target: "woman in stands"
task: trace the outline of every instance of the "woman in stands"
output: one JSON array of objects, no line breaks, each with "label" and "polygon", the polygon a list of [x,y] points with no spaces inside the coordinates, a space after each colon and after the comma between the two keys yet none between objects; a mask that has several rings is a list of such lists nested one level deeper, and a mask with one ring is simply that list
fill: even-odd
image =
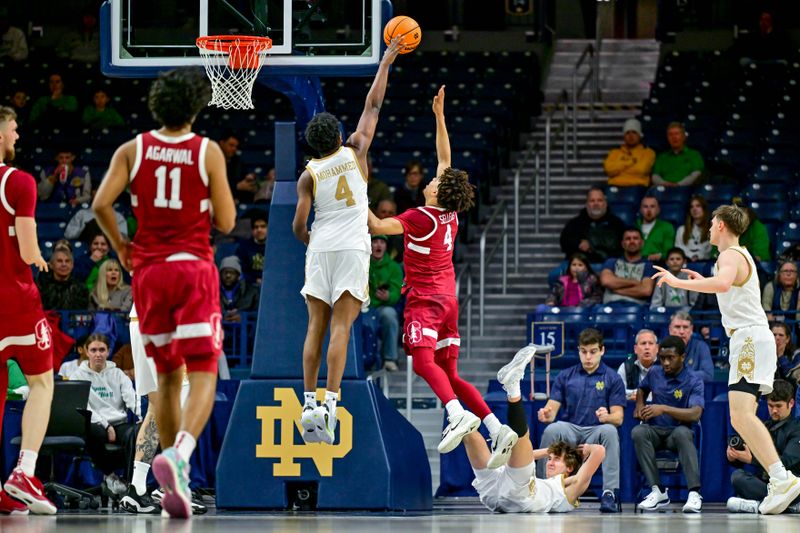
[{"label": "woman in stands", "polygon": [[579,306],[583,307],[601,303],[602,299],[602,288],[596,275],[593,271],[586,255],[580,252],[576,252],[569,257],[569,265],[567,273],[559,277],[550,294],[545,301],[546,306]]},{"label": "woman in stands", "polygon": [[119,262],[115,259],[108,259],[100,266],[97,283],[91,294],[89,306],[91,310],[97,310],[129,312],[132,306],[132,296],[131,287],[125,283],[122,277],[122,271]]},{"label": "woman in stands", "polygon": [[784,322],[771,322],[770,328],[775,338],[777,350],[777,357],[778,359],[775,379],[783,379],[789,381],[796,387],[800,378],[800,350],[796,351],[792,338],[791,328]]},{"label": "woman in stands", "polygon": [[689,206],[684,225],[678,228],[675,239],[675,246],[682,249],[689,261],[703,261],[711,258],[711,244],[709,238],[709,231],[711,222],[707,200],[701,195],[694,195],[690,198]]}]

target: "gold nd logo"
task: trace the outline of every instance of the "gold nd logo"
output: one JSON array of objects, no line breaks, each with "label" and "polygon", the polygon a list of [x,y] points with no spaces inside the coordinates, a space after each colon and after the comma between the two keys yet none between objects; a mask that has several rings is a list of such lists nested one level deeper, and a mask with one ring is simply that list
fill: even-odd
[{"label": "gold nd logo", "polygon": [[681,389],[676,389],[674,392],[674,398],[679,400],[682,398],[683,394]]},{"label": "gold nd logo", "polygon": [[604,381],[599,381],[595,383],[596,390],[600,391],[604,390],[605,386]]},{"label": "gold nd logo", "polygon": [[[302,406],[293,388],[274,388],[274,399],[281,405],[273,406],[257,406],[256,416],[261,422],[261,443],[256,446],[256,457],[280,459],[273,466],[273,476],[301,476],[301,465],[294,461],[311,458],[321,476],[328,477],[333,476],[333,461],[344,457],[352,450],[353,420],[351,413],[341,406],[336,408],[339,430],[339,442],[333,445],[318,443],[295,443],[296,430],[302,432],[300,421]],[[324,397],[324,389],[317,389],[318,400]],[[276,422],[280,422],[279,438],[276,440]]]}]

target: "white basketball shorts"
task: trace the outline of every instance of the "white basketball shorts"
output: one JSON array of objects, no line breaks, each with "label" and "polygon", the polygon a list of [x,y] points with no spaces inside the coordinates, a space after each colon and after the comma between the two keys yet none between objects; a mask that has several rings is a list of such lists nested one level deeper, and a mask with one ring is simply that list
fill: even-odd
[{"label": "white basketball shorts", "polygon": [[772,392],[774,376],[777,366],[777,350],[774,337],[770,329],[764,326],[750,326],[734,330],[729,342],[729,385],[737,383],[743,378],[749,383],[758,385],[762,396]]},{"label": "white basketball shorts", "polygon": [[323,301],[332,307],[337,302],[344,292],[349,292],[352,296],[361,301],[363,305],[369,305],[369,252],[353,250],[323,252],[306,252],[305,283],[300,292],[304,298],[311,296]]}]

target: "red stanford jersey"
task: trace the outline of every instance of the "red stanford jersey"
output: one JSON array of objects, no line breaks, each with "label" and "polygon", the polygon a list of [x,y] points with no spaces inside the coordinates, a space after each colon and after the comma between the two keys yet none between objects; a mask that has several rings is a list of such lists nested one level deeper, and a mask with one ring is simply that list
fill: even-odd
[{"label": "red stanford jersey", "polygon": [[[34,217],[37,193],[36,181],[30,174],[0,163],[0,281],[0,301],[7,311],[13,310],[15,314],[24,309],[41,309],[41,301],[39,291],[33,280],[31,268],[21,258],[18,240],[16,234],[15,217]],[[5,314],[3,310],[0,314]]]},{"label": "red stanford jersey", "polygon": [[211,227],[209,181],[205,166],[205,157],[209,139],[191,133],[178,137],[170,137],[153,131],[136,136],[136,160],[130,175],[131,202],[138,226],[133,245],[133,256],[134,270],[140,265],[161,262],[174,254],[187,253],[204,260],[213,260],[213,253],[209,242]]},{"label": "red stanford jersey", "polygon": [[438,294],[455,295],[455,276],[452,260],[453,250],[458,228],[457,213],[447,211],[440,207],[426,206],[408,210],[396,217],[404,227],[404,241],[405,249],[403,258],[406,289],[411,289],[420,294]]}]

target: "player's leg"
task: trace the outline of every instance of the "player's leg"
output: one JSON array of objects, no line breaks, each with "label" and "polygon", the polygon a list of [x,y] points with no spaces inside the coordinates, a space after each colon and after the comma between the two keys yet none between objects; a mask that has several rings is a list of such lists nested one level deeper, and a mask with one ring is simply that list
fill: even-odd
[{"label": "player's leg", "polygon": [[[331,316],[331,307],[324,301],[312,296],[306,296],[309,317],[306,337],[304,342],[303,353],[304,391],[313,393],[313,404],[316,405],[316,391],[322,355],[322,346]],[[309,404],[309,398],[306,398],[306,403]]]},{"label": "player's leg", "polygon": [[[27,506],[7,495],[0,486],[0,514],[7,515],[27,515],[29,512]],[[5,359],[0,356],[0,428],[2,428],[2,424],[5,405],[7,397],[7,391],[9,378],[7,365]]]}]

